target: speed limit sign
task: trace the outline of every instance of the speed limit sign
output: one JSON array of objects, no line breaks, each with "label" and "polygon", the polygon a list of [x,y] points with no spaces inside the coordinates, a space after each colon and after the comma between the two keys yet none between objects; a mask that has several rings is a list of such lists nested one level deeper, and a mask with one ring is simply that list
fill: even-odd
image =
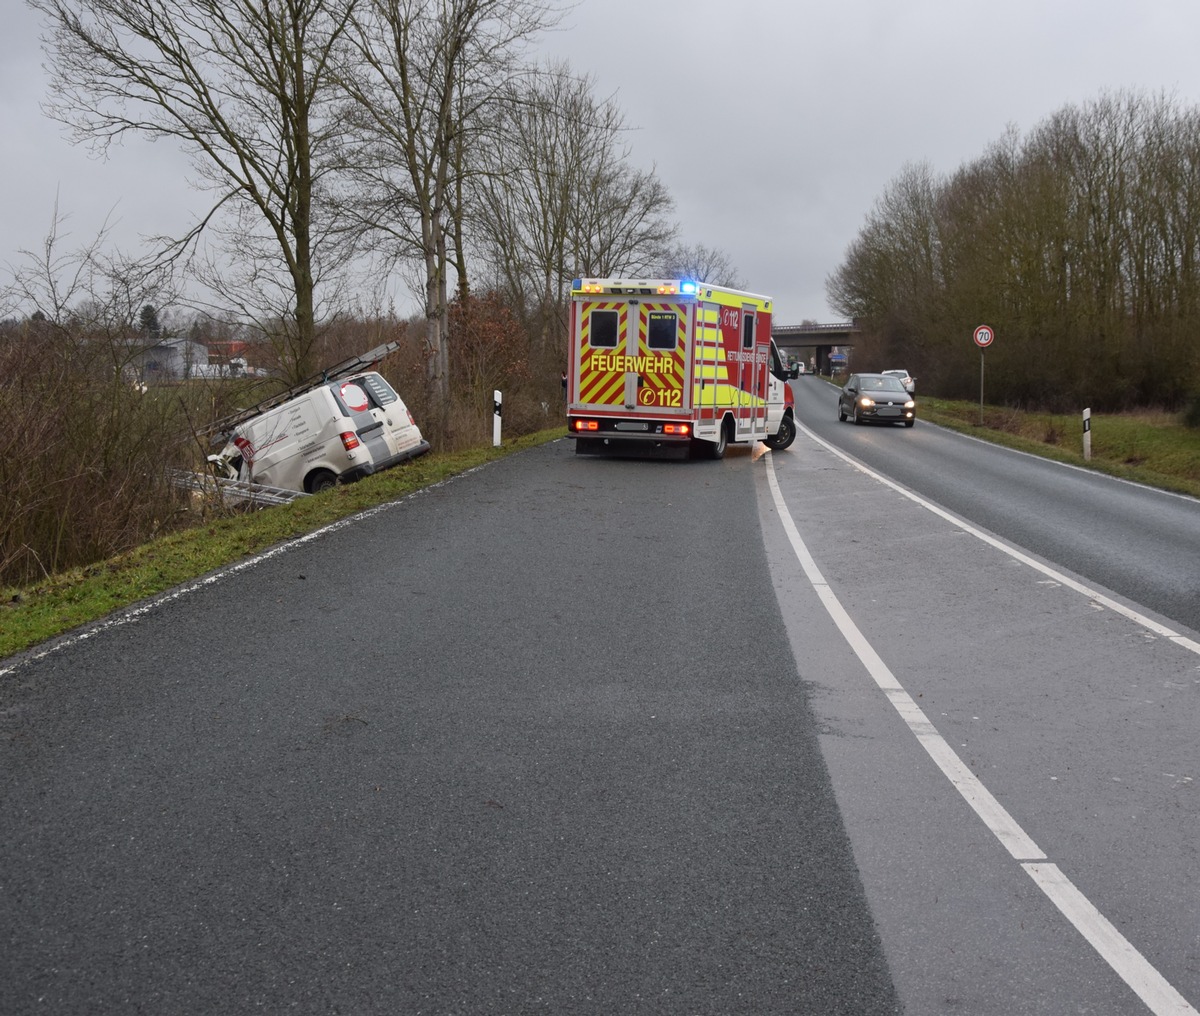
[{"label": "speed limit sign", "polygon": [[974,341],[981,349],[990,346],[994,340],[995,336],[994,330],[990,326],[984,325],[980,325],[974,331],[973,335]]}]

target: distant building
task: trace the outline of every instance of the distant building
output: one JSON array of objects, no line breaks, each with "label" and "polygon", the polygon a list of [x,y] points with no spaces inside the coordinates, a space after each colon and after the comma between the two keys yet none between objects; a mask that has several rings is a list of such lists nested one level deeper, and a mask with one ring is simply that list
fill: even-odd
[{"label": "distant building", "polygon": [[190,377],[205,376],[209,363],[209,352],[205,345],[181,337],[163,339],[138,351],[130,360],[130,367],[139,372],[141,381],[152,383],[186,379]]}]

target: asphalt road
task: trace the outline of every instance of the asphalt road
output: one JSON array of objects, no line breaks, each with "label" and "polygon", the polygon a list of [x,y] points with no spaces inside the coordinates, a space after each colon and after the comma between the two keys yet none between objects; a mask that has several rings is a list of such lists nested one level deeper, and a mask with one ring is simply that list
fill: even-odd
[{"label": "asphalt road", "polygon": [[1193,630],[1200,629],[1200,501],[1150,489],[976,441],[919,421],[911,428],[837,422],[837,388],[808,375],[793,382],[799,420],[819,436],[962,517]]},{"label": "asphalt road", "polygon": [[[822,730],[822,748],[898,993],[908,1012],[926,1014],[1192,1014],[1200,1000],[1200,804],[1196,792],[1200,771],[1200,635],[1173,620],[1166,629],[1129,591],[1145,587],[1149,599],[1179,615],[1171,592],[1190,580],[1170,561],[1127,583],[1082,532],[1059,533],[1044,519],[1027,523],[1021,505],[1039,505],[1052,517],[1081,495],[1055,487],[1093,490],[1098,529],[1101,507],[1144,496],[1148,513],[1184,519],[1173,540],[1177,558],[1189,559],[1195,505],[997,451],[919,422],[913,430],[838,425],[831,389],[805,378],[796,383],[804,431],[788,453],[773,455],[756,477],[768,557],[798,666]],[[1038,557],[1013,541],[1018,532],[1050,534]],[[926,505],[905,496],[912,486],[947,493]],[[897,487],[856,466],[867,459],[881,464]],[[784,510],[795,526],[795,541],[785,535]],[[941,513],[954,501],[961,524]],[[1052,489],[1034,493],[1044,472]],[[778,499],[762,474],[775,474]],[[1104,589],[1098,575],[1125,590]]]},{"label": "asphalt road", "polygon": [[[1199,661],[1176,617],[1089,572],[1101,554],[1085,539],[1035,548],[1042,570],[973,535],[972,524],[1007,537],[1003,495],[1032,485],[1040,464],[929,427],[870,429],[837,424],[830,391],[796,381],[804,433],[782,454],[734,448],[723,462],[659,463],[577,458],[566,441],[511,457],[165,600],[137,618],[0,666],[0,1013],[292,1013],[1055,1014],[1189,1013],[1200,998]],[[946,470],[934,507],[952,508],[955,489],[974,486],[958,525],[834,453],[830,440],[902,477]],[[1169,619],[1182,635],[1167,639],[1079,590],[1079,581]],[[1153,565],[1139,580],[1158,604],[1187,579]],[[1105,922],[1126,947],[1106,951],[1088,936]],[[1077,474],[1055,467],[1051,486],[1072,486]],[[1060,494],[1020,494],[1036,507]]]},{"label": "asphalt road", "polygon": [[816,725],[769,576],[756,500],[756,463],[743,451],[717,463],[625,462],[577,458],[565,441],[506,459],[162,603],[138,619],[19,661],[0,677],[0,983],[6,1016],[112,1013],[679,1013],[892,1013],[900,1010],[823,760]]}]

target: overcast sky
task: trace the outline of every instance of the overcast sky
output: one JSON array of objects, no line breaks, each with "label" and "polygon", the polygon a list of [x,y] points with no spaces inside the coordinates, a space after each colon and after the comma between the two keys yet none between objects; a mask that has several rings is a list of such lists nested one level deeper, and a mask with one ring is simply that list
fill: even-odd
[{"label": "overcast sky", "polygon": [[[1024,135],[1056,110],[1120,89],[1172,93],[1183,106],[1200,105],[1200,0],[727,0],[583,0],[536,49],[594,77],[599,97],[615,96],[629,126],[634,165],[655,170],[674,197],[682,241],[725,251],[749,289],[775,297],[777,323],[838,320],[825,298],[825,278],[837,268],[875,201],[908,163],[926,162],[938,173],[949,173],[981,155],[1012,124]],[[4,15],[0,44],[0,267],[21,261],[20,250],[40,248],[57,208],[67,219],[67,247],[82,246],[108,219],[114,243],[133,251],[141,235],[181,232],[205,205],[205,196],[189,188],[187,160],[169,144],[127,143],[100,163],[39,111],[47,90],[38,18],[19,0],[0,0]]]}]

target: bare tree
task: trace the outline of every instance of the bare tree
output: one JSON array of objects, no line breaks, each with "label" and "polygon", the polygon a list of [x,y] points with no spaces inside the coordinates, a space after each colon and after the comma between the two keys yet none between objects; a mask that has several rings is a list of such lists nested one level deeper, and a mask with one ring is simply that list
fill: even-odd
[{"label": "bare tree", "polygon": [[12,279],[0,292],[0,307],[21,311],[25,319],[0,325],[0,375],[9,381],[0,388],[0,584],[23,584],[67,567],[88,563],[143,542],[174,516],[179,500],[169,481],[169,466],[179,465],[179,431],[172,421],[174,401],[134,385],[137,358],[147,341],[136,336],[141,308],[168,304],[174,297],[168,273],[146,273],[141,266],[105,252],[104,231],[79,249],[65,250],[61,219],[56,216],[40,250],[22,251],[22,262],[8,266]]},{"label": "bare tree", "polygon": [[668,252],[661,269],[661,274],[666,278],[684,278],[711,283],[735,289],[745,289],[746,283],[740,277],[738,270],[724,251],[697,244],[675,246]]},{"label": "bare tree", "polygon": [[470,228],[485,265],[537,334],[543,353],[562,310],[571,279],[578,275],[643,274],[659,263],[676,230],[666,217],[672,207],[671,197],[655,175],[629,168],[624,117],[614,101],[597,99],[591,78],[573,76],[568,65],[559,62],[511,82],[495,114],[495,128],[475,150],[475,172],[470,179]]},{"label": "bare tree", "polygon": [[145,308],[171,302],[179,296],[171,265],[149,265],[107,249],[107,224],[82,247],[66,249],[65,219],[56,210],[40,250],[21,250],[22,262],[6,265],[9,281],[0,291],[0,305],[36,319],[41,336],[80,371],[90,371],[104,381],[119,380],[141,350],[136,340]]},{"label": "bare tree", "polygon": [[353,58],[344,79],[355,105],[347,120],[357,131],[349,163],[359,185],[347,212],[395,261],[417,260],[423,265],[426,373],[434,408],[445,414],[449,398],[449,279],[455,267],[451,261],[461,168],[470,158],[471,137],[487,124],[487,110],[494,105],[500,88],[517,69],[521,46],[536,33],[555,24],[560,14],[554,6],[531,0],[362,0],[354,19]]},{"label": "bare tree", "polygon": [[238,216],[226,237],[237,240],[241,289],[250,306],[258,295],[281,289],[285,298],[276,304],[288,326],[283,348],[285,369],[294,376],[309,374],[317,325],[315,291],[322,273],[321,248],[335,239],[332,221],[322,215],[323,189],[330,187],[339,125],[331,113],[337,83],[331,72],[334,54],[357,0],[26,0],[48,19],[47,47],[53,74],[49,113],[74,128],[76,138],[104,147],[128,134],[178,140],[193,157],[199,173],[216,198],[212,209],[175,250],[185,250],[221,207],[229,205]]}]

